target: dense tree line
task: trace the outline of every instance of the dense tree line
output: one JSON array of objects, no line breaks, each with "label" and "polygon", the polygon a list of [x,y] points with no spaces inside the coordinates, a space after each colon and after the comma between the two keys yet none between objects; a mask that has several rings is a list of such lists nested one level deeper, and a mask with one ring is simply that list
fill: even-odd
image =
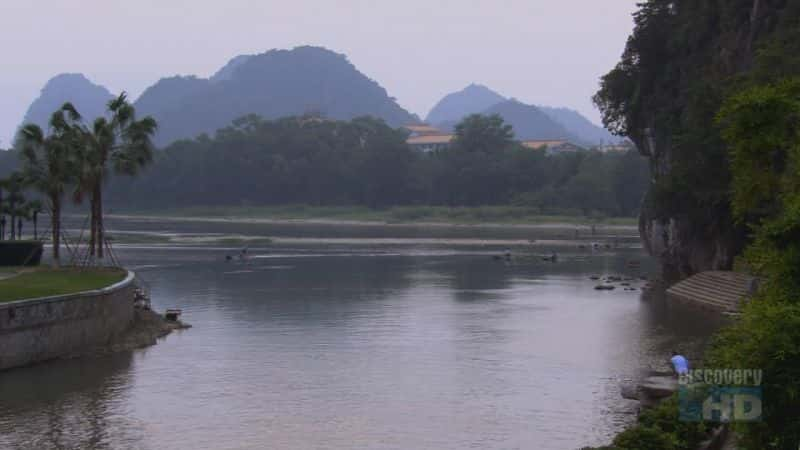
[{"label": "dense tree line", "polygon": [[383,121],[367,117],[346,121],[335,121],[309,116],[267,120],[251,114],[238,120],[212,137],[204,135],[192,140],[178,141],[157,154],[155,161],[138,179],[114,179],[107,199],[117,208],[138,209],[192,206],[304,204],[313,205],[363,205],[375,208],[403,205],[475,206],[512,204],[540,208],[543,213],[603,214],[610,216],[631,216],[635,214],[647,183],[646,164],[635,152],[611,154],[589,151],[549,155],[545,151],[522,148],[513,138],[513,130],[497,116],[470,116],[457,127],[457,137],[450,149],[424,154],[405,145],[406,132],[387,126]]}]

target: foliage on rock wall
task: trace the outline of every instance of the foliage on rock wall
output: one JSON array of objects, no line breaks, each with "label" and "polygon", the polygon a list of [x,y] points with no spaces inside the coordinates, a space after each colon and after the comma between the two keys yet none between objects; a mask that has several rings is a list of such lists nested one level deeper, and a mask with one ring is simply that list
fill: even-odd
[{"label": "foliage on rock wall", "polygon": [[741,319],[719,335],[711,353],[711,362],[718,367],[757,368],[763,370],[763,422],[738,424],[745,448],[759,448],[796,449],[800,442],[800,359],[800,77],[752,87],[730,98],[720,112],[718,119],[731,150],[732,202],[735,218],[751,227],[754,238],[744,255],[747,265],[762,279],[759,291],[744,309]]},{"label": "foliage on rock wall", "polygon": [[[736,0],[682,1],[650,0],[642,3],[635,17],[636,26],[619,64],[602,79],[601,89],[594,99],[603,112],[604,123],[618,134],[629,136],[652,161],[655,181],[647,198],[657,217],[687,216],[704,227],[735,224],[748,230],[750,242],[744,254],[745,263],[761,280],[757,294],[743,309],[741,318],[718,335],[707,362],[708,367],[761,369],[764,373],[762,422],[735,424],[741,436],[740,449],[796,449],[800,443],[800,336],[800,77],[800,0]],[[651,432],[638,429],[638,439],[659,439]]]},{"label": "foliage on rock wall", "polygon": [[[593,99],[603,113],[603,122],[612,132],[630,137],[645,154],[653,158],[654,182],[651,194],[658,207],[653,212],[657,218],[686,216],[707,227],[723,229],[733,216],[730,210],[731,177],[726,143],[712,121],[727,97],[750,86],[800,74],[800,0],[730,0],[690,1],[649,0],[641,4],[635,15],[635,29],[617,66],[601,79],[601,88]],[[707,219],[703,217],[707,211],[714,212]]]}]

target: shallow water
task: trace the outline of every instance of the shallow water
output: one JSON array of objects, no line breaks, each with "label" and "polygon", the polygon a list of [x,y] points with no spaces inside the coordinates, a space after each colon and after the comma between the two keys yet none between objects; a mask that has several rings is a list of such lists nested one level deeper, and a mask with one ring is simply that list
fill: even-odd
[{"label": "shallow water", "polygon": [[[692,355],[716,325],[703,314],[664,302],[659,292],[594,291],[590,274],[654,274],[658,268],[636,248],[581,250],[572,245],[515,246],[511,262],[492,259],[507,248],[491,242],[492,236],[471,236],[463,233],[409,236],[387,233],[369,237],[393,238],[391,244],[357,240],[359,232],[276,233],[265,229],[207,229],[203,232],[348,239],[347,243],[299,241],[252,249],[249,265],[224,261],[234,250],[218,247],[119,246],[115,254],[148,282],[156,309],[179,307],[194,328],[171,335],[154,347],[109,357],[55,362],[0,373],[0,448],[217,449],[323,449],[332,448],[407,449],[519,448],[564,449],[603,444],[634,416],[635,403],[620,398],[619,382],[637,377],[645,369],[664,369],[668,350],[676,345]],[[163,232],[190,232],[181,225],[160,224],[153,229]],[[475,245],[450,245],[447,238],[489,240]],[[446,239],[438,242],[402,242],[408,237]],[[559,252],[558,263],[543,262],[540,255]],[[642,260],[642,269],[629,269],[629,260]],[[499,239],[523,239],[514,232]],[[122,224],[132,230],[142,225]]]}]

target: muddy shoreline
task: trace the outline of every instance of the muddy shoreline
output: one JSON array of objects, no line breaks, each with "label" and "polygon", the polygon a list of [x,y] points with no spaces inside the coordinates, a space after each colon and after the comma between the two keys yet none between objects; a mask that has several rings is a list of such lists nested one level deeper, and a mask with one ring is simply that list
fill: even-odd
[{"label": "muddy shoreline", "polygon": [[150,309],[136,308],[134,312],[134,319],[129,329],[112,339],[109,343],[93,347],[66,355],[62,359],[93,357],[99,357],[119,352],[130,351],[156,345],[158,341],[174,331],[192,328],[189,324],[179,321],[168,321],[160,314]]}]

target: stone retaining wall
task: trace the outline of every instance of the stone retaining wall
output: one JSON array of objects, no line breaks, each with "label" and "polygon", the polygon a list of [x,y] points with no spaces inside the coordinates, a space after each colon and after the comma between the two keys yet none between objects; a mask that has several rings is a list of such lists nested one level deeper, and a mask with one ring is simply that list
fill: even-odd
[{"label": "stone retaining wall", "polygon": [[27,365],[33,363],[70,355],[89,348],[106,345],[132,325],[134,314],[133,302],[135,273],[129,272],[123,281],[104,289],[73,294],[0,303],[0,370]]}]

